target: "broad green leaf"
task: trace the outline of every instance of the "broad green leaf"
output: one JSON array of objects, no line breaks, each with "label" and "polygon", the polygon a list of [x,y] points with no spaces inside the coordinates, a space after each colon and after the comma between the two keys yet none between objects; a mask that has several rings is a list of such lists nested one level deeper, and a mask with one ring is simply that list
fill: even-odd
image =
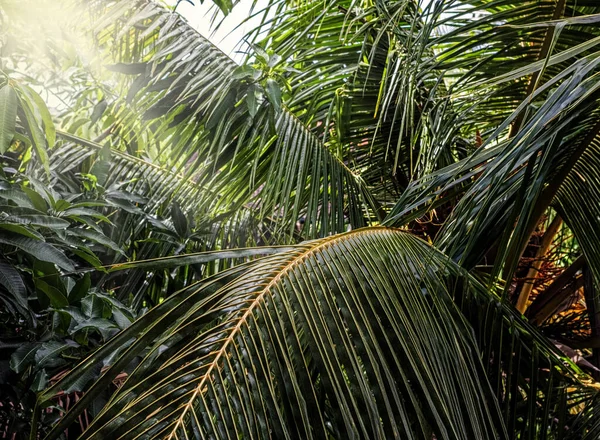
[{"label": "broad green leaf", "polygon": [[254,118],[258,110],[258,102],[257,95],[260,93],[255,84],[251,84],[248,88],[246,96],[246,102],[248,109],[249,115]]},{"label": "broad green leaf", "polygon": [[87,295],[90,289],[91,285],[91,278],[89,273],[85,273],[83,277],[78,280],[68,294],[68,300],[70,304],[75,304]]},{"label": "broad green leaf", "polygon": [[[39,210],[32,208],[28,206],[19,206],[4,204],[0,204],[0,212],[9,213],[19,215],[23,214],[28,215],[32,215],[43,214]],[[0,194],[0,199],[2,196]]]},{"label": "broad green leaf", "polygon": [[66,296],[60,290],[46,282],[43,278],[35,278],[34,282],[37,290],[38,290],[38,294],[43,293],[48,299],[51,307],[56,308],[63,308],[68,306],[69,302]]},{"label": "broad green leaf", "polygon": [[253,78],[254,74],[257,71],[251,66],[247,65],[243,65],[238,67],[233,71],[231,75],[232,79],[240,79]]},{"label": "broad green leaf", "polygon": [[107,319],[101,318],[92,318],[81,322],[76,325],[71,331],[76,332],[85,329],[90,329],[97,330],[102,333],[108,330],[113,330],[118,327],[112,322]]},{"label": "broad green leaf", "polygon": [[189,231],[188,226],[188,222],[186,217],[178,203],[174,203],[171,207],[171,215],[173,223],[174,228],[180,238],[187,238]]},{"label": "broad green leaf", "polygon": [[16,247],[38,259],[47,262],[55,264],[64,270],[71,271],[75,270],[73,263],[66,257],[64,253],[52,245],[41,241],[26,237],[16,237],[5,234],[0,234],[0,243]]},{"label": "broad green leaf", "polygon": [[0,229],[28,237],[37,240],[44,241],[44,237],[39,233],[33,229],[20,224],[12,223],[0,222]]},{"label": "broad green leaf", "polygon": [[89,229],[76,228],[72,228],[68,230],[68,234],[96,242],[122,255],[126,255],[125,254],[118,244],[117,244],[105,235],[96,231]]},{"label": "broad green leaf", "polygon": [[86,247],[81,248],[72,250],[73,253],[88,263],[97,270],[102,272],[106,272],[106,270],[103,266],[102,262],[90,249]]},{"label": "broad green leaf", "polygon": [[17,96],[13,88],[9,85],[6,85],[0,89],[0,154],[4,154],[10,146],[15,134],[16,119],[17,113]]},{"label": "broad green leaf", "polygon": [[104,300],[97,295],[93,294],[89,294],[81,300],[81,308],[87,317],[91,319],[98,318],[108,318],[112,313],[109,306],[105,302]]},{"label": "broad green leaf", "polygon": [[69,222],[59,218],[51,216],[44,215],[28,214],[23,214],[16,216],[10,216],[8,219],[13,222],[26,225],[32,225],[44,227],[51,229],[65,230],[70,226]]},{"label": "broad green leaf", "polygon": [[85,216],[89,216],[100,220],[109,224],[111,224],[110,220],[104,215],[98,211],[86,208],[72,208],[66,209],[66,208],[62,210],[61,215],[66,217]]},{"label": "broad green leaf", "polygon": [[23,191],[28,197],[35,208],[42,213],[45,213],[47,210],[47,203],[45,199],[36,191],[24,185],[22,188]]},{"label": "broad green leaf", "polygon": [[273,54],[269,59],[268,64],[267,62],[268,67],[274,67],[281,62],[282,58],[280,55],[276,54]]},{"label": "broad green leaf", "polygon": [[117,308],[113,308],[113,312],[112,319],[116,322],[120,329],[124,329],[130,326],[133,321],[133,319],[130,315],[125,313],[121,309]]},{"label": "broad green leaf", "polygon": [[20,305],[26,310],[28,309],[27,296],[27,290],[23,281],[18,271],[12,266],[0,260],[0,283],[7,291],[13,295],[19,305]]},{"label": "broad green leaf", "polygon": [[68,344],[63,342],[57,341],[50,341],[42,344],[39,348],[35,353],[35,357],[36,367],[40,368],[48,365],[52,365],[57,357],[58,358],[60,354],[72,347],[72,344]]},{"label": "broad green leaf", "polygon": [[94,164],[90,172],[97,177],[97,181],[98,185],[102,186],[105,184],[109,174],[111,166],[111,162],[107,160],[97,160]]},{"label": "broad green leaf", "polygon": [[38,349],[39,349],[41,344],[37,343],[27,343],[18,348],[11,356],[10,361],[10,368],[17,373],[22,373],[27,366],[32,362]]},{"label": "broad green leaf", "polygon": [[42,130],[38,124],[38,122],[30,108],[30,104],[26,102],[23,102],[21,97],[21,106],[24,116],[24,121],[22,121],[25,125],[37,155],[46,172],[47,176],[50,173],[46,139]]},{"label": "broad green leaf", "polygon": [[281,109],[281,89],[278,82],[270,78],[267,80],[266,91],[267,97],[277,113]]},{"label": "broad green leaf", "polygon": [[29,98],[33,101],[32,104],[35,104],[36,109],[38,110],[41,116],[45,135],[49,150],[54,147],[56,138],[56,131],[52,117],[45,103],[42,99],[37,92],[36,92],[30,87],[21,85],[22,90],[25,90]]},{"label": "broad green leaf", "polygon": [[69,201],[61,199],[56,201],[56,202],[53,206],[53,210],[57,212],[63,212],[70,208],[72,205]]},{"label": "broad green leaf", "polygon": [[91,116],[91,120],[93,124],[95,123],[101,118],[108,106],[108,104],[105,99],[100,101],[99,103],[94,106],[94,109]]},{"label": "broad green leaf", "polygon": [[48,377],[47,373],[45,369],[40,369],[36,374],[31,384],[30,389],[35,392],[38,392],[44,389],[47,385],[48,381]]},{"label": "broad green leaf", "polygon": [[0,198],[6,199],[15,203],[21,208],[26,208],[35,209],[35,206],[28,196],[24,192],[14,188],[9,189],[0,190]]}]

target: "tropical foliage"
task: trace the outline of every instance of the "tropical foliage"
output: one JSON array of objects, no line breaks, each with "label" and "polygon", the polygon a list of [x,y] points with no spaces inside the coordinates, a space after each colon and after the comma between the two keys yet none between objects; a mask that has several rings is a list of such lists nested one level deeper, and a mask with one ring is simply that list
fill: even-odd
[{"label": "tropical foliage", "polygon": [[[0,429],[6,438],[236,438],[595,439],[600,437],[600,299],[600,180],[600,5],[583,0],[275,1],[253,2],[254,30],[248,34],[246,59],[239,65],[189,25],[175,7],[149,0],[75,1],[36,2],[41,15],[11,0],[0,4],[0,153],[0,302]],[[215,0],[223,15],[240,5]]]}]

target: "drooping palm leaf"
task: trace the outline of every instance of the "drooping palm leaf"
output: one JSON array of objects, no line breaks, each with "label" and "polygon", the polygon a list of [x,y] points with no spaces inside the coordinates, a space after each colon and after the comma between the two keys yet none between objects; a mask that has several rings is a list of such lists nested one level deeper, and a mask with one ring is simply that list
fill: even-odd
[{"label": "drooping palm leaf", "polygon": [[[279,110],[271,100],[257,103],[253,117],[245,102],[247,93],[255,87],[251,80],[236,77],[237,65],[194,30],[180,17],[150,2],[141,2],[136,8],[128,9],[117,3],[97,25],[100,41],[117,49],[115,57],[140,62],[119,67],[124,73],[134,66],[133,73],[140,72],[129,97],[138,112],[144,112],[161,144],[158,159],[170,164],[202,185],[209,185],[220,197],[205,195],[205,205],[218,212],[233,211],[244,204],[256,207],[261,214],[271,216],[281,223],[279,230],[291,234],[299,218],[304,217],[303,235],[313,237],[343,231],[349,225],[356,227],[366,224],[373,211],[377,212],[376,203],[359,177],[354,174],[284,107]],[[126,45],[128,41],[135,42],[135,48]],[[268,181],[279,182],[274,185],[264,185]]]},{"label": "drooping palm leaf", "polygon": [[[438,166],[434,158],[428,166],[418,150],[430,148],[430,143],[421,138],[421,130],[433,142],[427,119],[442,108],[445,98],[440,98],[437,89],[445,87],[438,77],[439,73],[431,69],[432,52],[424,48],[430,43],[432,22],[426,30],[424,18],[413,1],[401,1],[386,6],[350,1],[307,2],[297,7],[292,3],[272,1],[267,9],[279,9],[263,27],[268,27],[269,31],[259,42],[273,51],[283,65],[294,67],[285,77],[290,86],[290,95],[286,102],[290,109],[297,115],[335,151],[347,160],[350,167],[358,173],[382,202],[394,200],[413,175],[418,175]],[[303,31],[292,33],[286,31],[292,23]],[[444,148],[437,148],[438,159],[448,153]],[[397,107],[406,109],[405,113],[397,111]],[[414,29],[412,34],[401,29]]]},{"label": "drooping palm leaf", "polygon": [[[96,170],[92,167],[92,171],[97,173],[102,185],[108,188],[114,186],[120,189],[145,198],[150,210],[154,209],[162,203],[176,201],[187,210],[198,209],[199,202],[205,191],[210,192],[191,181],[165,167],[155,164],[148,160],[116,150],[106,152],[110,157],[102,158],[103,146],[94,142],[61,131],[58,136],[66,141],[50,155],[50,165],[52,170],[58,174],[66,173],[72,170],[79,171],[84,161],[93,156]],[[104,164],[95,162],[105,162],[105,169],[98,169]]]},{"label": "drooping palm leaf", "polygon": [[[530,235],[544,210],[548,207],[561,184],[577,160],[590,144],[586,129],[594,130],[598,105],[597,55],[590,55],[573,63],[570,67],[542,85],[496,131],[480,149],[467,159],[430,175],[412,185],[389,216],[389,223],[418,217],[429,208],[417,210],[429,202],[433,208],[459,195],[463,196],[438,238],[440,245],[457,258],[462,258],[467,267],[471,267],[481,259],[494,243],[504,237],[505,242],[499,246],[508,251],[497,262],[500,267],[508,254],[512,255],[509,264],[513,269]],[[496,138],[531,102],[537,102],[536,107],[517,134],[511,138],[494,142]],[[518,220],[514,235],[506,231],[513,231],[513,222]]]},{"label": "drooping palm leaf", "polygon": [[42,406],[58,391],[82,387],[96,364],[118,349],[120,356],[47,438],[55,438],[100,391],[138,355],[141,361],[84,434],[88,438],[159,438],[218,437],[295,438],[299,437],[430,438],[507,438],[507,432],[521,431],[521,438],[532,438],[543,433],[559,439],[565,426],[575,429],[579,420],[568,413],[569,406],[580,404],[587,408],[597,393],[577,381],[577,368],[566,365],[538,333],[440,253],[407,233],[388,229],[370,228],[297,246],[294,250],[246,264],[171,297],[107,344],[41,397]]},{"label": "drooping palm leaf", "polygon": [[[592,273],[597,287],[600,279],[600,250],[599,246],[600,240],[598,233],[600,229],[600,216],[598,210],[600,198],[600,183],[597,179],[598,173],[598,166],[600,159],[600,114],[596,113],[590,118],[596,123],[585,131],[586,136],[583,141],[585,148],[579,156],[573,158],[574,164],[570,173],[565,173],[564,182],[557,190],[555,201],[558,210],[572,228]],[[597,310],[598,304],[598,299],[593,288],[590,298],[595,304],[589,304],[590,310]]]},{"label": "drooping palm leaf", "polygon": [[[287,77],[291,87],[289,107],[345,157],[382,200],[393,196],[413,178],[417,178],[454,161],[464,147],[469,152],[475,148],[477,135],[495,129],[539,85],[569,66],[568,58],[545,64],[544,58],[558,51],[569,52],[571,48],[596,36],[588,26],[560,25],[561,33],[543,22],[563,16],[566,2],[501,2],[495,1],[418,3],[409,1],[375,4],[359,2],[305,2],[301,5],[275,0],[266,7],[269,18],[255,33],[268,29],[260,44],[277,53],[282,63],[296,68]],[[519,68],[525,69],[537,63],[542,75],[532,79],[533,70],[487,88],[480,85]],[[575,9],[567,8],[568,15],[589,14],[598,11],[577,3]],[[292,23],[303,31],[291,33],[287,31]],[[523,111],[512,124],[521,124]]]}]

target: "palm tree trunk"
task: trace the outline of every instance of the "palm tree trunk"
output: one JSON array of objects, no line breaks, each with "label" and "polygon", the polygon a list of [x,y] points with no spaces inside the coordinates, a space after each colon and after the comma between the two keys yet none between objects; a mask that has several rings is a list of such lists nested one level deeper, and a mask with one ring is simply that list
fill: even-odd
[{"label": "palm tree trunk", "polygon": [[553,241],[553,239],[562,224],[562,220],[560,216],[556,215],[544,234],[541,243],[531,267],[527,273],[526,280],[519,295],[516,307],[523,314],[527,308],[527,302],[535,283],[537,277],[545,256]]}]

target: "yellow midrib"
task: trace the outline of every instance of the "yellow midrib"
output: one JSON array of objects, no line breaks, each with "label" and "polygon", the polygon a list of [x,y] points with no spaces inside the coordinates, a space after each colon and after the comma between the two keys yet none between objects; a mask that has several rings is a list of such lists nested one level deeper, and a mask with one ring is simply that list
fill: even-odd
[{"label": "yellow midrib", "polygon": [[169,435],[168,439],[171,440],[175,434],[177,429],[183,422],[187,413],[192,406],[196,397],[203,387],[212,370],[216,367],[219,360],[225,353],[228,346],[233,340],[234,337],[250,315],[254,309],[275,284],[297,264],[312,254],[327,246],[347,239],[351,236],[360,236],[383,231],[398,232],[397,229],[382,227],[370,227],[323,239],[323,241],[315,246],[308,249],[291,260],[263,289],[244,313],[223,344],[214,357],[203,377],[185,406],[183,412],[175,424]]}]

